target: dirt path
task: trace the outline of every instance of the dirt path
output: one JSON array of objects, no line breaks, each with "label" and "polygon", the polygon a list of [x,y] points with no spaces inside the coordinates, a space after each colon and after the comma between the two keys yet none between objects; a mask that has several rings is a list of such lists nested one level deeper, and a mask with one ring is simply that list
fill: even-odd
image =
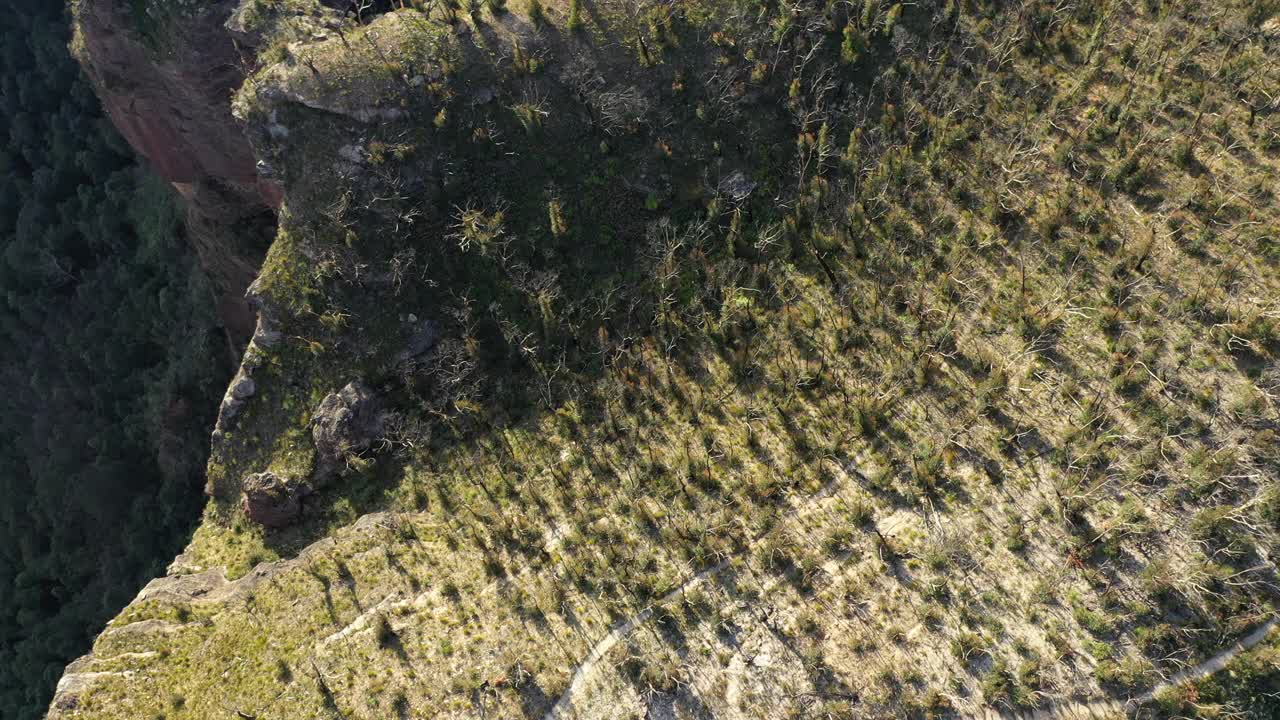
[{"label": "dirt path", "polygon": [[1145,693],[1126,701],[1068,702],[1027,713],[1007,714],[987,713],[981,720],[1077,720],[1114,718],[1121,714],[1128,716],[1143,705],[1152,701],[1160,694],[1184,683],[1200,680],[1221,670],[1240,653],[1252,648],[1265,640],[1270,631],[1280,624],[1280,616],[1276,616],[1261,625],[1248,635],[1200,664],[1186,669],[1157,684]]},{"label": "dirt path", "polygon": [[[669,603],[727,568],[733,558],[728,558],[697,573],[660,599],[632,617],[618,623],[600,640],[596,643],[586,657],[578,666],[568,686],[548,713],[544,716],[544,720],[561,720],[571,716],[574,697],[594,672],[600,661],[623,639],[652,616],[655,605]],[[798,517],[824,499],[833,495],[839,480],[833,480],[816,492],[805,498],[786,515],[788,521]],[[751,548],[770,533],[766,533],[751,541],[742,554],[749,553]],[[785,523],[779,523],[774,529],[781,526]]]},{"label": "dirt path", "polygon": [[[1128,714],[1138,707],[1151,701],[1159,694],[1184,683],[1199,680],[1221,670],[1240,653],[1252,648],[1265,640],[1270,631],[1280,624],[1280,615],[1270,619],[1239,641],[1200,664],[1182,671],[1157,684],[1145,693],[1122,703],[1113,701],[1066,703],[1032,712],[1009,715],[991,712],[983,718],[997,719],[1030,718],[1050,720],[1070,720],[1114,717],[1117,712]],[[574,697],[583,687],[603,658],[624,638],[653,615],[655,604],[664,604],[675,600],[725,569],[731,561],[727,559],[694,575],[658,601],[630,618],[615,625],[592,649],[588,655],[578,666],[569,685],[549,712],[544,716],[544,720],[564,720],[572,716]],[[825,495],[820,492],[811,502]],[[797,508],[797,514],[803,509]]]},{"label": "dirt path", "polygon": [[[650,604],[643,610],[630,618],[615,625],[601,640],[597,642],[588,655],[579,665],[569,685],[550,711],[544,716],[544,720],[560,720],[566,717],[572,712],[573,698],[576,693],[592,674],[599,663],[617,643],[652,616],[654,611],[654,604]],[[673,601],[721,571],[729,565],[731,561],[727,559],[696,574],[659,600],[657,604],[663,604]]]},{"label": "dirt path", "polygon": [[1238,654],[1255,646],[1264,640],[1271,630],[1280,624],[1280,616],[1276,616],[1267,621],[1241,640],[1202,663],[1178,673],[1158,684],[1145,694],[1129,701],[1129,707],[1134,707],[1149,702],[1161,693],[1186,682],[1198,680],[1221,670]]}]

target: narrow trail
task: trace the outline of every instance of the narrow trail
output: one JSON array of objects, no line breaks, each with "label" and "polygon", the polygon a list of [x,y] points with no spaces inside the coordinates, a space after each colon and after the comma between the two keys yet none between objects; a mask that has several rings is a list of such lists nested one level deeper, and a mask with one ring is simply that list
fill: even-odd
[{"label": "narrow trail", "polygon": [[[653,615],[654,606],[671,602],[727,568],[732,561],[732,556],[695,574],[657,601],[633,616],[614,625],[612,629],[594,645],[589,653],[578,666],[568,686],[542,720],[561,720],[571,716],[575,696],[594,672],[600,661],[624,638]],[[833,480],[794,507],[787,515],[787,520],[792,520],[835,492],[838,481]],[[770,532],[752,539],[747,549],[734,557],[746,554]]]},{"label": "narrow trail", "polygon": [[990,711],[980,716],[982,720],[1091,720],[1117,717],[1118,713],[1127,716],[1162,693],[1185,683],[1200,680],[1225,668],[1237,655],[1254,647],[1266,639],[1267,635],[1280,623],[1280,615],[1265,622],[1245,637],[1201,663],[1177,673],[1155,685],[1143,694],[1123,701],[1067,702],[1026,713],[1000,713]]},{"label": "narrow trail", "polygon": [[656,603],[650,605],[632,617],[615,625],[592,649],[585,659],[580,663],[569,685],[550,711],[544,716],[544,720],[559,720],[568,716],[572,709],[574,695],[593,673],[597,665],[608,653],[614,647],[637,627],[647,621],[654,614],[654,605],[670,602],[696,587],[727,567],[732,560],[727,559],[698,573],[664,596]]},{"label": "narrow trail", "polygon": [[1129,701],[1128,706],[1132,707],[1149,702],[1162,692],[1187,682],[1199,680],[1221,670],[1238,654],[1252,648],[1262,642],[1273,628],[1280,624],[1280,616],[1276,616],[1267,621],[1241,640],[1202,663],[1178,673],[1158,684],[1145,694]]},{"label": "narrow trail", "polygon": [[[1162,681],[1143,694],[1125,701],[1070,702],[1026,713],[1005,714],[992,711],[979,715],[984,720],[1086,720],[1115,717],[1116,712],[1127,714],[1169,689],[1204,678],[1221,670],[1239,654],[1260,644],[1280,622],[1280,615],[1267,621],[1243,638],[1200,664],[1186,669]],[[652,617],[655,605],[668,603],[700,585],[728,567],[732,559],[727,559],[696,574],[657,601],[633,616],[614,625],[612,629],[596,643],[575,671],[570,683],[543,720],[565,720],[572,717],[574,698],[581,690],[605,656],[634,630]],[[806,507],[829,493],[823,491],[814,496],[793,513],[798,514]]]}]

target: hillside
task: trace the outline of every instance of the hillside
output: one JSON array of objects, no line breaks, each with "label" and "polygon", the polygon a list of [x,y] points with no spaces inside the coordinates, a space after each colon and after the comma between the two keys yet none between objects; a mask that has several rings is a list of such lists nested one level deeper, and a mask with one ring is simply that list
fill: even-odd
[{"label": "hillside", "polygon": [[[774,3],[734,0],[426,4],[257,1],[200,6],[152,0],[134,4],[134,33],[161,67],[195,41],[189,29],[225,27],[245,61],[231,104],[265,184],[282,192],[276,237],[248,294],[259,324],[221,409],[207,475],[208,506],[189,546],[66,672],[50,718],[718,717],[934,717],[1021,713],[1175,716],[1213,710],[1274,716],[1277,578],[1272,555],[1280,538],[1280,208],[1275,197],[1280,159],[1280,9],[1274,2],[1112,1]],[[1227,659],[1235,671],[1159,687],[1247,636],[1263,644]]]}]

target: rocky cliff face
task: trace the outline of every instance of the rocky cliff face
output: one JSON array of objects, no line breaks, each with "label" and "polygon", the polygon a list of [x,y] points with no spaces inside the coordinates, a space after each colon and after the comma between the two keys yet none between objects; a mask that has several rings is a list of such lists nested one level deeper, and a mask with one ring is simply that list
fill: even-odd
[{"label": "rocky cliff face", "polygon": [[[160,10],[125,0],[84,0],[76,6],[77,54],[96,86],[104,106],[117,129],[187,201],[189,235],[204,267],[219,288],[218,309],[237,354],[253,331],[253,313],[244,296],[257,271],[274,227],[274,211],[282,201],[279,189],[258,175],[252,150],[230,111],[230,93],[243,82],[245,61],[224,24],[237,3],[227,1],[203,3],[199,10]],[[180,21],[169,14],[182,12]]]}]

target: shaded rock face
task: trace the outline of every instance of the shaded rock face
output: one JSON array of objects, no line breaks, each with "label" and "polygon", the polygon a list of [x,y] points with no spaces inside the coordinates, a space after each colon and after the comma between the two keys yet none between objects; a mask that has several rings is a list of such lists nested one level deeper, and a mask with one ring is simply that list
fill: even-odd
[{"label": "shaded rock face", "polygon": [[410,316],[408,336],[404,348],[397,356],[397,362],[405,362],[419,357],[430,351],[439,339],[441,334],[439,326],[432,320],[418,320],[416,316]]},{"label": "shaded rock face", "polygon": [[[223,437],[226,431],[233,428],[240,413],[246,404],[257,393],[257,385],[253,378],[253,374],[261,365],[265,352],[276,346],[284,336],[275,326],[270,316],[261,311],[258,316],[256,328],[241,360],[240,367],[228,386],[220,406],[216,424],[212,436],[215,443]],[[254,300],[251,292],[248,298],[252,304]]]},{"label": "shaded rock face", "polygon": [[219,289],[218,310],[237,351],[253,332],[253,314],[243,295],[257,271],[274,230],[274,212],[283,198],[279,188],[259,177],[252,149],[230,111],[231,92],[243,82],[242,58],[224,25],[236,3],[232,0],[211,0],[173,27],[174,36],[158,40],[143,36],[131,0],[81,0],[75,12],[81,60],[112,122],[128,142],[188,201],[188,231],[202,264]]},{"label": "shaded rock face", "polygon": [[[312,432],[317,458],[315,469],[310,478],[284,477],[268,471],[247,475],[241,483],[241,509],[250,520],[268,529],[279,529],[296,523],[302,515],[303,499],[335,479],[352,459],[369,450],[383,432],[383,405],[373,391],[361,381],[355,381],[324,398],[313,414]],[[228,409],[237,410],[254,392],[253,380],[243,373],[243,369],[228,391],[217,433],[224,422],[229,422]]]},{"label": "shaded rock face", "polygon": [[383,415],[382,404],[372,390],[360,381],[355,381],[324,398],[313,415],[312,427],[313,441],[317,452],[316,485],[322,484],[337,474],[352,456],[356,456],[370,449],[374,442],[381,436],[383,428]]},{"label": "shaded rock face", "polygon": [[269,471],[247,476],[243,481],[242,510],[249,519],[267,528],[281,528],[293,523],[300,517],[302,499],[307,490],[304,484],[292,478],[283,478]]}]

